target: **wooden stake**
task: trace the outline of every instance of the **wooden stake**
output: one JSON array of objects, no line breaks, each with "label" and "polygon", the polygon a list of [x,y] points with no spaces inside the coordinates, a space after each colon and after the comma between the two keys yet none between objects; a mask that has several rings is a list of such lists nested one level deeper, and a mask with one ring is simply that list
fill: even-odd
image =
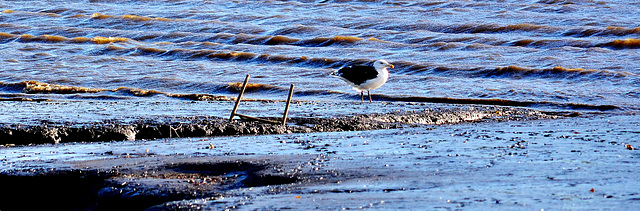
[{"label": "wooden stake", "polygon": [[237,115],[236,112],[240,102],[243,94],[248,83],[249,77],[250,79],[250,74],[247,74],[247,75],[242,86],[242,88],[238,96],[234,107],[231,113],[229,121],[233,121],[234,114],[235,115]]},{"label": "wooden stake", "polygon": [[242,119],[246,119],[268,123],[275,124],[281,124],[286,127],[286,122],[294,88],[294,84],[291,84],[289,92],[288,99],[287,100],[282,122],[279,122],[271,120],[263,119],[246,115],[236,113],[240,102],[248,84],[248,81],[250,77],[250,74],[247,74],[239,94],[236,100],[236,102],[230,116],[229,121],[233,121],[234,116],[238,116]]},{"label": "wooden stake", "polygon": [[286,105],[283,117],[282,124],[284,126],[286,126],[287,117],[290,105],[291,100],[293,93],[294,88],[294,84],[291,84],[288,97],[286,104]]}]

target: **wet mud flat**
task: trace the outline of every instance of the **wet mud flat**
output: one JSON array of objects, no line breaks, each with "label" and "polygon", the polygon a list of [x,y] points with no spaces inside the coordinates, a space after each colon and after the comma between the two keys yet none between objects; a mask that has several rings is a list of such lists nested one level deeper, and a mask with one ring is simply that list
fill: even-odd
[{"label": "wet mud flat", "polygon": [[[640,199],[639,184],[635,179],[638,174],[638,140],[640,124],[634,114],[621,115],[597,113],[563,116],[572,112],[549,113],[529,109],[489,106],[474,106],[421,104],[406,105],[409,109],[398,111],[398,105],[380,106],[380,113],[367,113],[360,107],[348,115],[331,117],[333,110],[323,111],[321,105],[313,112],[293,118],[288,126],[271,126],[285,131],[262,134],[258,132],[205,137],[180,137],[100,142],[62,142],[58,144],[8,145],[0,147],[1,177],[7,186],[0,196],[6,203],[0,204],[0,210],[34,210],[46,208],[85,210],[202,210],[355,209],[548,209],[560,208],[569,209],[630,208]],[[210,116],[206,119],[174,116],[154,119],[159,122],[171,119],[175,123],[186,124],[207,121],[223,124],[223,117]],[[247,127],[268,127],[262,124],[236,121],[233,125]],[[254,113],[270,113],[261,110]]]}]

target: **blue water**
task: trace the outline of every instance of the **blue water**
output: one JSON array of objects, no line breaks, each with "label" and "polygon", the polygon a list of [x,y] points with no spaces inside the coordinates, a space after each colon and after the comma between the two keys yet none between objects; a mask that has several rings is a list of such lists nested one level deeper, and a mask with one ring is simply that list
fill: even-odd
[{"label": "blue water", "polygon": [[331,71],[349,64],[369,64],[378,59],[386,59],[395,65],[388,83],[371,93],[396,101],[409,101],[407,97],[473,99],[492,99],[561,104],[611,105],[627,110],[638,110],[640,103],[640,53],[639,3],[624,1],[537,1],[533,0],[489,2],[485,1],[343,1],[196,1],[188,0],[166,1],[4,1],[0,3],[0,94],[3,98],[31,98],[61,100],[75,99],[104,100],[140,100],[168,96],[176,100],[217,100],[193,95],[234,97],[236,93],[228,83],[240,82],[247,73],[252,75],[251,83],[270,85],[254,91],[254,97],[262,99],[283,99],[291,82],[296,84],[297,99],[315,101],[357,101],[360,95],[342,81],[328,76]]}]

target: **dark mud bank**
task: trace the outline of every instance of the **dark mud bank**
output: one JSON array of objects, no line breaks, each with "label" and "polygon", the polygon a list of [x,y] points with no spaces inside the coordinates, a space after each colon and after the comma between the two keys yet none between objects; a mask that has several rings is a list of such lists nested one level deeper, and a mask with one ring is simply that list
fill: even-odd
[{"label": "dark mud bank", "polygon": [[[454,124],[464,122],[548,118],[556,116],[534,110],[504,107],[467,107],[463,108],[454,108],[383,114],[362,114],[331,118],[289,118],[287,126],[260,123],[256,122],[237,120],[230,122],[226,119],[215,117],[167,117],[172,121],[142,120],[131,122],[120,122],[112,120],[97,124],[80,124],[69,122],[59,123],[43,121],[42,125],[6,125],[0,128],[0,144],[14,144],[18,145],[52,143],[78,142],[115,141],[146,139],[197,137],[205,137],[239,135],[255,135],[322,132],[351,131],[385,129],[421,125]],[[276,118],[264,118],[281,121]]]},{"label": "dark mud bank", "polygon": [[129,210],[163,210],[152,206],[163,204],[167,202],[201,198],[218,198],[226,191],[241,188],[288,184],[299,181],[297,177],[284,175],[265,171],[265,169],[277,167],[264,161],[224,161],[222,162],[204,162],[180,163],[155,166],[151,165],[140,168],[127,168],[121,169],[115,168],[107,170],[96,169],[84,170],[49,170],[43,169],[10,171],[0,174],[0,179],[5,183],[5,191],[0,192],[0,196],[5,203],[0,203],[0,210]]}]

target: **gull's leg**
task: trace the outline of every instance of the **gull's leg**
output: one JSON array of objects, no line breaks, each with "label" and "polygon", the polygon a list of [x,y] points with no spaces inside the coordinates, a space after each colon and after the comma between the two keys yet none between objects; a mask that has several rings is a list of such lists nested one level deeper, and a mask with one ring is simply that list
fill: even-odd
[{"label": "gull's leg", "polygon": [[361,102],[364,102],[364,97],[363,94],[364,96],[364,91],[361,91]]},{"label": "gull's leg", "polygon": [[372,102],[371,93],[370,95],[370,90],[368,90],[369,101]]}]

